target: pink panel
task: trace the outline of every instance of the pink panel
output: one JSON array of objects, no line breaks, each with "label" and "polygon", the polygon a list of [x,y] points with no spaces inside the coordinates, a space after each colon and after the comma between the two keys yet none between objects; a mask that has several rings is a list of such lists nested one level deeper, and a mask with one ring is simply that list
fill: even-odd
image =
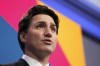
[{"label": "pink panel", "polygon": [[17,32],[18,28],[18,23],[22,16],[23,14],[24,16],[25,11],[26,13],[29,8],[30,7],[35,5],[36,3],[36,1],[34,0],[1,0],[0,3],[0,16],[1,16],[14,28]]},{"label": "pink panel", "polygon": [[51,55],[50,60],[50,64],[53,64],[50,66],[70,66],[70,65],[67,59],[64,55],[64,54],[59,45],[59,44],[58,42],[55,52]]}]

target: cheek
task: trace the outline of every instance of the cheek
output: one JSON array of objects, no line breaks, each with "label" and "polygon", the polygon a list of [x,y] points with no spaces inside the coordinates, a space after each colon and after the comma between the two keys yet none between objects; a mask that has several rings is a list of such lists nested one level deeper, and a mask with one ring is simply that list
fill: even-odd
[{"label": "cheek", "polygon": [[53,39],[54,44],[58,43],[57,42],[57,36],[54,36]]},{"label": "cheek", "polygon": [[40,35],[38,33],[34,32],[31,32],[27,34],[27,40],[25,40],[29,43],[32,42],[30,43],[37,42],[38,42]]}]

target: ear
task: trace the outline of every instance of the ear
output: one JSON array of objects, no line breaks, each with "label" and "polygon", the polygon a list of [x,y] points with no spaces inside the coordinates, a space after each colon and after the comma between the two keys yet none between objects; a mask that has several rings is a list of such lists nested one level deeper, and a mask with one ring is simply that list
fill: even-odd
[{"label": "ear", "polygon": [[24,43],[26,43],[26,33],[25,32],[21,32],[20,35],[20,40]]}]

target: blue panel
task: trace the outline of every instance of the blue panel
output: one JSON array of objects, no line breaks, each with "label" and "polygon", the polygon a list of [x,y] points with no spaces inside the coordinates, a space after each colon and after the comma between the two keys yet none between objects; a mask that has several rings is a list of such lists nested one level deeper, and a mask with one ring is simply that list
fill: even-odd
[{"label": "blue panel", "polygon": [[[64,15],[75,21],[76,23],[80,24],[83,30],[96,38],[95,38],[100,39],[100,25],[99,26],[92,23],[91,23],[91,21],[93,19],[89,20],[89,19],[87,19],[81,15],[82,15],[85,15],[80,12],[82,15],[76,13],[76,11],[74,11],[71,9],[71,6],[69,6],[67,3],[65,8],[65,6],[63,6],[64,4],[60,4],[61,3],[61,0],[58,1],[54,1],[54,0],[42,0],[45,3],[52,7]],[[60,1],[60,2],[59,2]],[[87,17],[87,16],[86,17]]]},{"label": "blue panel", "polygon": [[88,1],[90,0],[79,0],[79,1],[93,9],[100,13],[100,7],[98,7],[90,2]]},{"label": "blue panel", "polygon": [[19,59],[22,55],[22,52],[19,46],[17,38],[17,33],[11,26],[10,27],[8,23],[7,25],[7,23],[1,16],[0,18],[0,64],[10,63],[15,61]]}]

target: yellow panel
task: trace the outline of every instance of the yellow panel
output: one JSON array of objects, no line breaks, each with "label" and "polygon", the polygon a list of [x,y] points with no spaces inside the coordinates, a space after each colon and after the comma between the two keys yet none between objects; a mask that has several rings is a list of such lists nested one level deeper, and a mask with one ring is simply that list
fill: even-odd
[{"label": "yellow panel", "polygon": [[[59,32],[58,36],[58,40],[60,44],[60,46],[64,53],[66,57],[70,63],[71,66],[86,66],[85,62],[84,51],[82,41],[82,36],[81,27],[73,21],[67,17],[64,16],[55,10],[53,9],[58,15],[60,19]],[[47,5],[42,2],[38,1],[38,4],[40,4]]]}]

